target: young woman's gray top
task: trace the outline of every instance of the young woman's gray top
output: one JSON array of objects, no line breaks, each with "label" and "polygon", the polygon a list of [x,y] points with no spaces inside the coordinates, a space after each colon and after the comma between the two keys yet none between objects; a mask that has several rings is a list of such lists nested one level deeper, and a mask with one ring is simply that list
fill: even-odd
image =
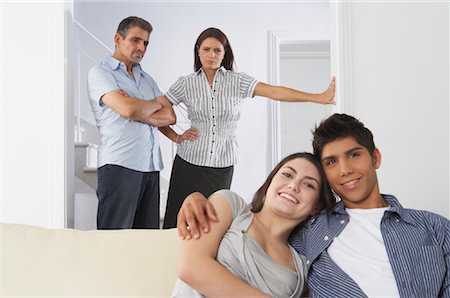
[{"label": "young woman's gray top", "polygon": [[[253,239],[246,233],[251,223],[253,216],[245,201],[237,194],[229,190],[219,190],[218,193],[225,197],[229,203],[231,207],[233,215],[233,220],[229,229],[224,236],[220,244],[217,255],[217,260],[224,266],[234,274],[254,287],[259,289],[272,297],[301,297],[305,284],[307,271],[305,258],[299,254],[290,246],[291,253],[295,259],[296,273],[288,268],[275,263]],[[178,280],[172,293],[172,297],[205,297],[180,280]]]}]

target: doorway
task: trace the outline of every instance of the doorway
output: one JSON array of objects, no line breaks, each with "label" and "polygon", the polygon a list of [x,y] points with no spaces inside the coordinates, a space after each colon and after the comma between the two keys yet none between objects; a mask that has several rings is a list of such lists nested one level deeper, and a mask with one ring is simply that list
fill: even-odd
[{"label": "doorway", "polygon": [[[270,66],[271,84],[287,86],[307,92],[318,93],[324,91],[327,87],[331,78],[330,40],[324,31],[322,34],[298,31],[300,32],[270,32],[269,52],[271,61]],[[323,119],[333,112],[332,106],[312,103],[295,103],[273,102],[271,107],[272,129],[272,168],[283,158],[292,153],[302,151],[312,152],[311,142],[312,138],[311,130]]]}]

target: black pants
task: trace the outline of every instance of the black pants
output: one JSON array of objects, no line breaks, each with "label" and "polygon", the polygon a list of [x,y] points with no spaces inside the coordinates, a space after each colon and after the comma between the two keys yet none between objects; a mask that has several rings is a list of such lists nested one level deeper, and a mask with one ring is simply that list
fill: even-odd
[{"label": "black pants", "polygon": [[101,166],[97,171],[98,177],[98,184],[97,195],[99,200],[97,216],[97,229],[120,229],[143,228],[158,229],[160,218],[159,214],[160,204],[159,172],[140,172],[116,165],[108,165]]},{"label": "black pants", "polygon": [[168,194],[167,205],[164,220],[163,228],[166,229],[176,227],[177,221],[177,214],[185,198],[190,194],[194,192],[201,192],[205,197],[209,197],[214,192],[221,189],[229,189],[231,184],[234,166],[222,168],[204,167],[191,164],[176,155],[172,169]]}]

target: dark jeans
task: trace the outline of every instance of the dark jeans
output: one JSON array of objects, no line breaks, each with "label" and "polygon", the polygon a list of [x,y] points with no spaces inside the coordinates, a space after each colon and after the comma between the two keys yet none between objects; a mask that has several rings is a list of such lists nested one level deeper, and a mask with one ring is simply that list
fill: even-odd
[{"label": "dark jeans", "polygon": [[97,216],[97,229],[123,229],[140,228],[159,229],[160,213],[160,203],[159,172],[141,172],[128,169],[120,166],[107,164],[101,167],[97,170],[98,178],[98,184],[97,195],[99,202]]}]

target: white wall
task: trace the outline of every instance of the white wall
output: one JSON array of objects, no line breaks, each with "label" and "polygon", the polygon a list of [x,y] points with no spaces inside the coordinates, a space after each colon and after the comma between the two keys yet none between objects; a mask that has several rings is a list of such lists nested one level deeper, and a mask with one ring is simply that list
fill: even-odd
[{"label": "white wall", "polygon": [[381,192],[395,194],[403,204],[410,207],[430,210],[448,217],[449,211],[449,3],[378,3],[356,3],[351,6],[353,43],[354,95],[355,113],[374,133],[376,144],[381,149],[383,160],[379,173]]},{"label": "white wall", "polygon": [[[382,191],[396,194],[405,205],[432,210],[448,216],[449,180],[449,28],[447,3],[363,3],[352,6],[355,114],[372,129],[383,155],[383,163],[379,172]],[[64,180],[66,167],[64,159],[64,115],[67,111],[62,90],[64,86],[64,59],[62,46],[64,42],[61,3],[30,1],[26,3],[0,2],[0,196],[1,222],[29,223],[45,226],[62,226],[64,213]],[[168,11],[159,8],[148,12],[134,10],[128,5],[120,8],[110,2],[113,11],[95,10],[91,14],[98,21],[92,29],[104,32],[103,36],[112,36],[117,22],[125,15],[138,14],[156,22],[149,53],[144,65],[156,78],[163,88],[167,88],[177,75],[191,70],[192,57],[189,53],[198,31],[207,25],[221,26],[228,34],[236,51],[238,67],[261,79],[266,79],[266,46],[263,33],[252,36],[252,29],[276,27],[281,30],[288,26],[329,27],[325,17],[320,17],[319,9],[313,13],[304,9],[277,11],[275,6],[273,15],[264,15],[263,23],[254,24],[250,20],[258,11],[229,12],[225,7],[219,18],[210,13],[201,16],[180,14],[171,18],[171,26],[164,32],[161,21]],[[241,152],[240,170],[244,161],[250,161],[248,177],[236,176],[236,180],[253,184],[265,175],[265,169],[259,169],[268,145],[265,138],[267,123],[267,104],[258,98],[259,103],[245,106],[240,127],[241,147],[252,148],[252,152]],[[241,26],[221,23],[236,18],[242,21]],[[185,27],[197,32],[187,35],[181,33]],[[189,16],[195,20],[200,28],[193,28]],[[277,15],[284,16],[281,23],[272,18]],[[167,72],[155,72],[166,64]],[[263,127],[257,132],[253,127]],[[173,46],[162,48],[167,43]]]},{"label": "white wall", "polygon": [[0,81],[0,162],[1,166],[0,179],[0,222],[26,223],[50,227],[65,227],[65,173],[66,169],[65,158],[65,111],[64,35],[64,2],[2,2],[0,4],[0,64],[1,68]]},{"label": "white wall", "polygon": [[[193,72],[193,49],[194,43],[200,32],[209,27],[218,27],[226,33],[232,45],[238,70],[243,71],[262,81],[268,81],[268,30],[329,30],[329,22],[328,3],[266,2],[208,2],[169,2],[165,3],[159,2],[106,3],[82,2],[75,3],[75,19],[107,45],[113,47],[113,36],[120,21],[130,15],[137,15],[146,19],[152,23],[154,30],[151,35],[149,48],[142,63],[144,68],[153,76],[163,90],[167,90],[179,76]],[[240,146],[240,162],[236,165],[232,188],[249,199],[263,181],[271,165],[269,153],[271,146],[269,137],[269,102],[265,99],[258,98],[243,105],[241,119],[238,126],[238,139]],[[171,166],[171,144],[161,135],[163,142],[162,149],[165,154],[165,169],[161,174],[169,179]]]}]

